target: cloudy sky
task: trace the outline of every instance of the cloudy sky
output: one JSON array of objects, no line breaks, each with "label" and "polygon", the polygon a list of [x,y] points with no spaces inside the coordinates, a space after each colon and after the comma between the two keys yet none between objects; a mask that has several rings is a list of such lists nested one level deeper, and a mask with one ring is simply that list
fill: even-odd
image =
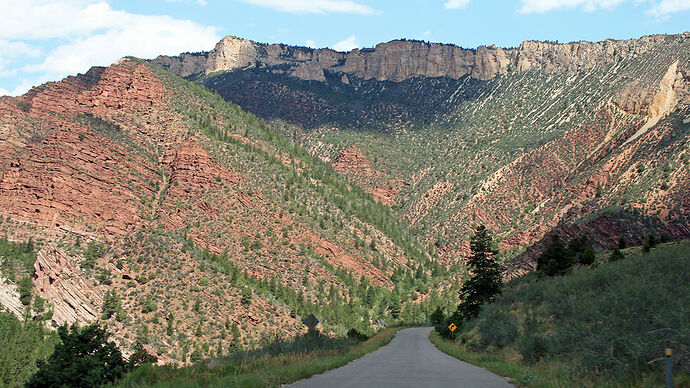
[{"label": "cloudy sky", "polygon": [[567,42],[580,40],[627,39],[655,33],[679,33],[690,30],[690,0],[290,0],[0,0],[0,95],[18,95],[43,82],[59,80],[68,75],[85,72],[93,65],[108,65],[126,54],[149,59],[160,54],[174,55],[181,52],[210,50],[222,36],[232,35],[267,43],[277,42],[314,47],[329,47],[343,51],[358,47],[371,47],[377,43],[399,38],[417,39],[454,44],[472,48],[482,45],[497,44],[504,47],[512,47],[527,39]]}]

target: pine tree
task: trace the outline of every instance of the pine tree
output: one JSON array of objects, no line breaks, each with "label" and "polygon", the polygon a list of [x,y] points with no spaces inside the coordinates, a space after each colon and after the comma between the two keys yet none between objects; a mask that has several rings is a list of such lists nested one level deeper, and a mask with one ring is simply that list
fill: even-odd
[{"label": "pine tree", "polygon": [[609,262],[612,262],[620,260],[625,258],[625,257],[622,252],[618,248],[614,248],[611,253],[608,259]]},{"label": "pine tree", "polygon": [[471,239],[470,246],[472,252],[468,262],[468,268],[472,276],[463,283],[460,291],[462,300],[458,308],[459,313],[463,319],[470,319],[476,317],[482,304],[493,302],[500,293],[502,284],[502,278],[500,266],[493,257],[497,253],[492,247],[492,239],[487,230],[482,224],[476,228],[475,234]]},{"label": "pine tree", "polygon": [[430,318],[431,322],[434,326],[438,326],[439,325],[443,322],[444,316],[443,312],[440,306],[436,308],[436,310],[431,314]]},{"label": "pine tree", "polygon": [[53,354],[46,361],[38,360],[38,372],[27,382],[27,387],[69,386],[78,387],[96,387],[113,381],[121,376],[125,372],[126,364],[115,343],[108,341],[108,332],[96,325],[87,326],[80,330],[75,324],[70,330],[66,325],[59,328],[57,332],[62,342],[56,346]]},{"label": "pine tree", "polygon": [[20,301],[23,305],[28,306],[31,304],[33,291],[33,287],[32,283],[31,278],[27,276],[20,279],[19,284]]},{"label": "pine tree", "polygon": [[116,315],[116,319],[121,322],[124,318],[124,311],[122,308],[120,299],[114,290],[109,290],[104,293],[102,312],[102,319],[109,319],[111,316]]},{"label": "pine tree", "polygon": [[537,269],[540,273],[548,276],[552,276],[564,274],[571,268],[574,263],[574,258],[571,250],[566,248],[558,233],[551,236],[551,240],[542,254],[537,259]]},{"label": "pine tree", "polygon": [[657,241],[656,236],[652,233],[650,233],[647,237],[644,244],[643,245],[643,249],[645,252],[649,252],[651,248],[655,247],[657,243]]},{"label": "pine tree", "polygon": [[157,363],[158,359],[155,355],[150,354],[149,352],[144,349],[144,344],[140,342],[137,342],[134,347],[134,351],[131,355],[127,363],[127,367],[129,371],[133,371],[140,366],[146,363],[150,363],[153,364]]},{"label": "pine tree", "polygon": [[396,288],[390,295],[389,306],[388,308],[391,313],[391,316],[395,319],[399,318],[401,311],[402,307],[401,305],[399,293],[398,293]]},{"label": "pine tree", "polygon": [[627,246],[627,244],[624,238],[621,235],[618,240],[618,249],[625,249]]},{"label": "pine tree", "polygon": [[252,295],[252,291],[249,287],[245,287],[242,289],[241,296],[241,304],[244,305],[248,305],[251,303]]},{"label": "pine tree", "polygon": [[166,334],[171,337],[174,333],[174,316],[172,312],[168,315],[167,322]]},{"label": "pine tree", "polygon": [[235,352],[241,351],[242,349],[241,333],[239,327],[237,323],[233,323],[231,331],[232,331],[232,351]]},{"label": "pine tree", "polygon": [[595,262],[596,258],[596,254],[589,240],[586,240],[583,250],[579,254],[578,259],[581,265],[591,265]]}]

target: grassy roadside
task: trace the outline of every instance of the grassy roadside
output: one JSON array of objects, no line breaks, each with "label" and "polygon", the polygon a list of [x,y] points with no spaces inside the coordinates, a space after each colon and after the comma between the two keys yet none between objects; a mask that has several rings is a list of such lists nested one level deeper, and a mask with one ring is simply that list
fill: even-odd
[{"label": "grassy roadside", "polygon": [[599,387],[615,387],[619,388],[626,387],[663,387],[663,381],[657,376],[648,375],[641,379],[634,381],[607,381],[587,379],[576,375],[570,366],[562,362],[553,360],[538,362],[534,364],[523,363],[518,352],[513,349],[505,348],[493,351],[476,352],[468,349],[462,344],[441,338],[435,331],[430,334],[430,340],[439,350],[461,360],[486,369],[498,375],[507,377],[511,383],[519,387],[556,387],[560,388]]},{"label": "grassy roadside", "polygon": [[405,327],[397,327],[385,329],[368,340],[342,349],[326,350],[316,350],[302,353],[284,354],[274,356],[264,355],[254,358],[228,361],[220,360],[203,362],[193,366],[181,368],[145,365],[123,378],[116,386],[123,387],[140,387],[144,386],[159,387],[228,387],[274,387],[293,382],[342,366],[388,344],[399,330]]},{"label": "grassy roadside", "polygon": [[498,375],[508,377],[512,383],[519,387],[554,387],[573,388],[583,386],[582,382],[576,382],[564,377],[565,371],[557,365],[547,365],[543,363],[532,365],[525,365],[519,361],[519,356],[505,348],[494,353],[484,352],[474,352],[469,350],[461,344],[442,338],[433,330],[430,336],[430,340],[438,349],[445,353],[461,360],[484,368]]},{"label": "grassy roadside", "polygon": [[439,349],[451,355],[513,379],[518,386],[557,387],[663,387],[664,348],[673,348],[674,378],[676,387],[690,388],[689,350],[690,338],[687,316],[690,299],[681,297],[690,294],[690,241],[680,241],[656,246],[646,251],[638,247],[623,250],[625,257],[611,262],[601,262],[591,267],[583,266],[574,268],[563,276],[546,277],[530,274],[507,283],[495,302],[483,306],[477,317],[464,323],[458,334],[459,343],[448,342],[436,337],[431,338]]}]

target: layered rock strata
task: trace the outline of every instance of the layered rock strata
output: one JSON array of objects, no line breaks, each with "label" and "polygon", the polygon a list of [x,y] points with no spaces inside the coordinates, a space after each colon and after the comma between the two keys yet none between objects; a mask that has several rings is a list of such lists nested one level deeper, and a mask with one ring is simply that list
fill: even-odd
[{"label": "layered rock strata", "polygon": [[466,49],[455,45],[405,40],[396,40],[378,44],[373,48],[357,49],[347,52],[338,52],[331,49],[316,49],[278,44],[262,44],[232,36],[224,37],[210,52],[184,53],[178,56],[160,56],[151,61],[181,76],[186,76],[253,67],[277,67],[298,79],[324,81],[326,72],[341,73],[364,79],[400,82],[417,76],[434,77],[446,76],[457,79],[467,75],[480,80],[487,80],[514,70],[521,71],[536,69],[550,71],[587,69],[599,64],[633,57],[643,54],[651,47],[668,39],[690,39],[690,33],[676,35],[653,35],[634,40],[608,40],[594,43],[585,41],[561,44],[551,42],[525,41],[517,48],[501,48],[495,45]]}]

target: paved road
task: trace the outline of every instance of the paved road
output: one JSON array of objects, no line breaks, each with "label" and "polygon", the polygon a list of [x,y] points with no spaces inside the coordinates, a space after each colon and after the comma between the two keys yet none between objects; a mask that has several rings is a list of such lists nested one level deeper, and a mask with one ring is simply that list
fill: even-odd
[{"label": "paved road", "polygon": [[493,374],[481,368],[462,362],[438,350],[428,339],[431,328],[413,328],[400,331],[388,345],[344,366],[293,384],[288,386],[297,388],[322,387],[326,388],[337,387],[419,387],[423,388],[442,387],[469,387],[502,388],[513,387],[504,378]]}]

